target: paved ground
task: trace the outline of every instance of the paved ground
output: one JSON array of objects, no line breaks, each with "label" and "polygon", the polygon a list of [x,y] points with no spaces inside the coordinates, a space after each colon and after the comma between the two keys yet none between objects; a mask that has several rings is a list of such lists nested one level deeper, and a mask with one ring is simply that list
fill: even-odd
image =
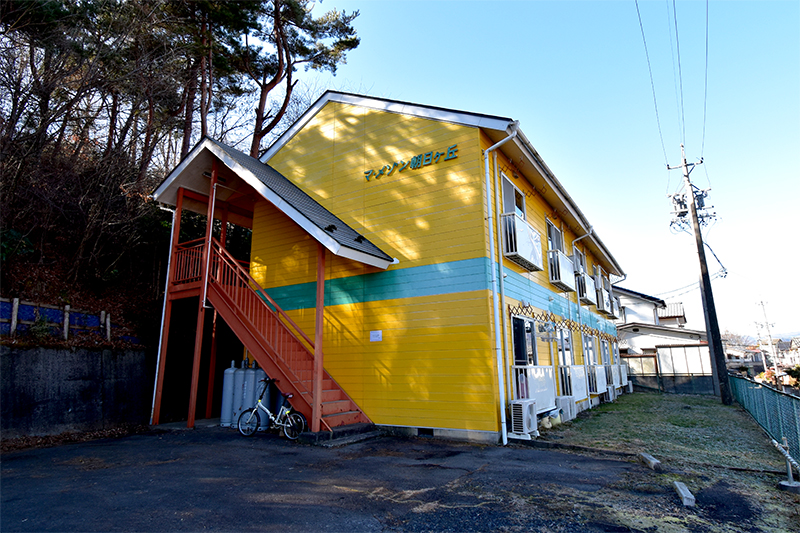
[{"label": "paved ground", "polygon": [[584,456],[518,446],[481,446],[418,438],[410,439],[383,437],[340,448],[323,448],[290,442],[273,434],[258,434],[247,439],[231,429],[201,427],[190,431],[162,430],[121,438],[4,454],[2,458],[0,529],[5,532],[28,531],[348,531],[579,531],[594,532],[655,530],[626,525],[624,501],[637,507],[652,506],[652,512],[683,512],[669,488],[653,483],[650,471],[623,458]]}]

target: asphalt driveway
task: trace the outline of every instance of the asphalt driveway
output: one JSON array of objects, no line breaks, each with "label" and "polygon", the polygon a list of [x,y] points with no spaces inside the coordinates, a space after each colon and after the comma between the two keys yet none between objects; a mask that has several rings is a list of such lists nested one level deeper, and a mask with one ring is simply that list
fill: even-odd
[{"label": "asphalt driveway", "polygon": [[203,427],[191,431],[159,430],[127,437],[3,454],[2,460],[0,527],[4,532],[29,531],[452,531],[631,531],[620,518],[620,494],[638,506],[652,505],[654,513],[664,506],[674,506],[676,498],[668,489],[649,482],[650,474],[644,467],[621,458],[591,457],[519,446],[482,446],[419,438],[383,437],[339,448],[325,448],[294,443],[268,433],[246,438],[231,429]]}]

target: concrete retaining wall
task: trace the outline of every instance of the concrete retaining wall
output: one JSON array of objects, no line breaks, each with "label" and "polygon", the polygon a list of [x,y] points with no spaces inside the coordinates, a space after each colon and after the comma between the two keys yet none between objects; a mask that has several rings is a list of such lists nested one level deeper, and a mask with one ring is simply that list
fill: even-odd
[{"label": "concrete retaining wall", "polygon": [[87,431],[117,427],[129,424],[145,424],[149,422],[153,383],[151,370],[147,368],[145,350],[77,349],[34,348],[20,349],[0,345],[0,374],[2,381],[2,392],[0,396],[0,417],[3,438],[39,435],[53,435],[68,431]]}]

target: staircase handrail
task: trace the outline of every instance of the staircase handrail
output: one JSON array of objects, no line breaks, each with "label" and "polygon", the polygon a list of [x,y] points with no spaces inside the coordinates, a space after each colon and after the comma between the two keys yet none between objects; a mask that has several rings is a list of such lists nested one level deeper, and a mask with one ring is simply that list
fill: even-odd
[{"label": "staircase handrail", "polygon": [[283,310],[264,290],[252,277],[226,249],[222,248],[219,242],[216,238],[212,238],[212,245],[216,253],[233,266],[237,273],[245,279],[254,291],[267,300],[275,309],[279,316],[293,328],[297,334],[301,336],[308,344],[313,349],[308,351],[313,355],[314,344],[307,335]]}]

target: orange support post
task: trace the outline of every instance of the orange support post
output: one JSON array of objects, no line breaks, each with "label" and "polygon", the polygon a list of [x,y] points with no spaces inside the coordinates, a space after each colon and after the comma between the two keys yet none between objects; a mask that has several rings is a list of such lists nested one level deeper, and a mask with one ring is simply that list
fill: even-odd
[{"label": "orange support post", "polygon": [[193,428],[196,414],[198,385],[199,379],[205,312],[206,287],[208,282],[208,267],[210,256],[210,247],[213,225],[216,189],[218,174],[218,163],[215,157],[212,163],[212,175],[210,185],[205,242],[203,250],[203,257],[201,285],[203,288],[200,295],[192,372],[192,376],[187,423],[187,428]]},{"label": "orange support post", "polygon": [[[159,425],[161,403],[169,333],[172,303],[169,297],[175,266],[174,261],[170,260],[170,265],[167,274],[166,287],[164,297],[166,301],[165,304],[163,326],[161,334],[161,344],[159,353],[156,383],[153,406],[152,420],[152,424]],[[175,251],[179,242],[182,209],[184,194],[184,190],[182,187],[177,190],[177,198],[171,237],[171,247],[169,252],[173,260],[175,256]]]},{"label": "orange support post", "polygon": [[320,243],[318,243],[317,278],[316,311],[313,373],[314,371],[313,390],[312,419],[311,432],[320,432],[321,418],[322,382],[324,366],[323,355],[324,298],[325,274],[325,247]]}]

